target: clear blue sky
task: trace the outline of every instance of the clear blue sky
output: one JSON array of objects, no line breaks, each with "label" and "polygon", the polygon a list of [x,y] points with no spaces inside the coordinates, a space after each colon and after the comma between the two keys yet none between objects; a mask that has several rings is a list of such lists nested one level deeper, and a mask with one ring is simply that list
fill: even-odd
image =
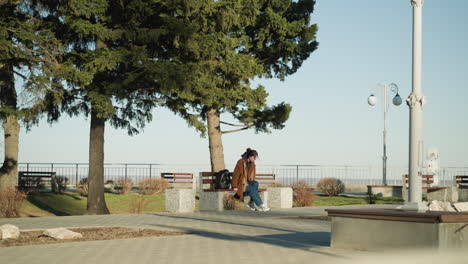
[{"label": "clear blue sky", "polygon": [[[251,131],[223,135],[225,159],[227,164],[232,164],[247,147],[258,149],[260,156],[260,164],[381,165],[383,115],[381,107],[369,107],[366,100],[375,84],[393,82],[399,85],[403,100],[411,93],[411,82],[412,8],[409,0],[362,0],[358,1],[338,0],[318,0],[311,20],[319,26],[317,38],[320,45],[298,72],[284,81],[259,79],[254,82],[266,86],[270,96],[269,103],[288,102],[293,106],[293,112],[284,129],[270,134],[256,134]],[[428,101],[424,111],[424,142],[427,147],[438,147],[440,154],[441,166],[468,166],[468,107],[466,102],[468,95],[468,0],[443,1],[439,0],[426,0],[423,11],[423,93]],[[162,108],[154,111],[154,119],[140,135],[130,137],[123,131],[106,126],[105,161],[115,163],[172,163],[209,164],[208,139],[202,138],[180,118]],[[88,162],[89,121],[82,117],[71,119],[65,118],[58,124],[50,126],[45,121],[28,133],[22,129],[20,143],[20,162]],[[404,103],[400,107],[389,106],[388,165],[393,166],[406,166],[408,162],[408,144],[409,110]],[[224,120],[230,121],[229,116],[223,116]]]}]

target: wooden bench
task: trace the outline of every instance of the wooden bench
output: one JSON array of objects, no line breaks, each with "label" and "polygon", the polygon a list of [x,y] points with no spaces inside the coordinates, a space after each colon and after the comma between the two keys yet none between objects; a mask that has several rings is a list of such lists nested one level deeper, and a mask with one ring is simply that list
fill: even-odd
[{"label": "wooden bench", "polygon": [[[422,188],[422,195],[424,200],[430,201],[434,200],[456,202],[458,199],[458,193],[454,192],[451,188],[442,186],[433,186],[434,182],[434,175],[421,175],[423,185]],[[403,175],[405,189],[401,192],[403,193],[403,198],[406,202],[408,199],[408,174]]]},{"label": "wooden bench", "polygon": [[168,172],[163,172],[160,177],[166,180],[170,183],[172,184],[172,187],[176,187],[173,185],[179,184],[193,184],[193,174],[191,173]]},{"label": "wooden bench", "polygon": [[165,190],[165,207],[166,211],[179,213],[186,212],[193,212],[195,208],[195,189],[193,185],[193,173],[166,172],[161,173],[161,178],[169,182],[171,188]]},{"label": "wooden bench", "polygon": [[[422,178],[422,182],[423,184],[422,189],[429,190],[438,190],[445,189],[448,187],[432,186],[432,185],[434,182],[434,175],[422,175],[421,178]],[[404,184],[408,189],[408,185],[409,181],[408,178],[408,174],[405,174],[404,177]]]},{"label": "wooden bench", "polygon": [[[200,180],[201,186],[200,190],[204,192],[234,192],[233,188],[227,189],[215,189],[214,186],[214,177],[216,173],[214,172],[201,172],[200,175]],[[271,184],[275,182],[275,174],[256,174],[256,179],[259,183],[259,185],[266,185]],[[268,190],[265,188],[259,188],[259,192],[262,192]],[[209,188],[204,188],[205,184],[209,184]]]},{"label": "wooden bench", "polygon": [[468,189],[468,175],[458,175],[454,177],[454,182],[458,189]]},{"label": "wooden bench", "polygon": [[50,183],[52,179],[52,177],[56,177],[56,172],[34,171],[19,171],[18,174],[18,184],[20,188],[40,188],[42,183],[42,179],[44,178],[48,178]]},{"label": "wooden bench", "polygon": [[[223,211],[223,201],[225,193],[232,193],[235,191],[231,188],[227,189],[214,189],[214,180],[215,172],[200,172],[200,178],[199,182],[200,186],[200,211]],[[259,183],[259,192],[263,202],[267,205],[268,197],[268,193],[266,187],[269,184],[274,183],[276,178],[275,174],[256,174],[256,179]],[[208,188],[205,188],[205,185],[208,185]]]},{"label": "wooden bench", "polygon": [[458,176],[454,176],[454,183],[455,187],[453,188],[456,188],[458,192],[458,202],[468,202],[468,175],[456,175]]}]

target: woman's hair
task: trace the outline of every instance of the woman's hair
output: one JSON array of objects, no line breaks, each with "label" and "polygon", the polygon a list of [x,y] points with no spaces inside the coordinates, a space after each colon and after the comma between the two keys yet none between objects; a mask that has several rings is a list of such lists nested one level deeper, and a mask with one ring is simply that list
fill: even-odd
[{"label": "woman's hair", "polygon": [[242,154],[242,158],[248,159],[249,157],[253,156],[258,157],[258,154],[256,150],[253,150],[249,148],[248,147],[244,154]]}]

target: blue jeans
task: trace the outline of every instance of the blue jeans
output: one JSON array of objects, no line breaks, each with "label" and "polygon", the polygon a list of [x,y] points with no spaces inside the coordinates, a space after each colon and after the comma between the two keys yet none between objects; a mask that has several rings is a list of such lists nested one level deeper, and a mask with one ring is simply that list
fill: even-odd
[{"label": "blue jeans", "polygon": [[250,196],[251,200],[258,206],[262,205],[263,203],[259,194],[258,189],[259,184],[258,181],[249,181],[247,186],[244,192],[244,196]]}]

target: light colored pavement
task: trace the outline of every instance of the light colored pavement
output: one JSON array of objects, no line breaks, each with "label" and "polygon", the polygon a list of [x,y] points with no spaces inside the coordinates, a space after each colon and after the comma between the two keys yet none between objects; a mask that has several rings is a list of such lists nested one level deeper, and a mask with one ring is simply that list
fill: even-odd
[{"label": "light colored pavement", "polygon": [[[461,257],[459,251],[447,252],[434,252],[426,250],[414,250],[402,252],[371,252],[330,249],[330,222],[298,218],[299,216],[326,215],[324,208],[294,208],[263,213],[247,211],[199,212],[184,214],[172,214],[168,213],[148,214],[89,216],[78,216],[0,219],[0,225],[10,223],[19,226],[21,230],[60,227],[121,226],[184,231],[189,235],[126,239],[102,241],[76,242],[57,244],[0,248],[0,264],[13,263],[141,263],[201,263],[205,264],[218,263],[224,264],[231,263],[349,263],[439,263],[468,264],[468,257]],[[380,206],[376,207],[395,207],[392,205]]]}]

